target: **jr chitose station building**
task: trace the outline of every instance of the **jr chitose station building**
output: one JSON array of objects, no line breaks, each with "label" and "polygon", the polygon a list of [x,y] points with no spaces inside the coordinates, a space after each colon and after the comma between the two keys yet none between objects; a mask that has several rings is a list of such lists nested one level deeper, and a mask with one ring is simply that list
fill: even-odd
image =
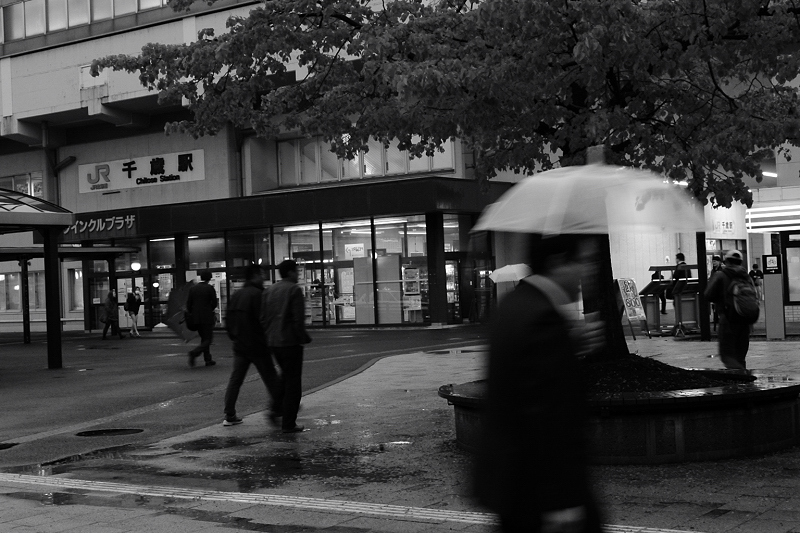
[{"label": "jr chitose station building", "polygon": [[[129,325],[121,304],[135,285],[144,289],[145,303],[139,326],[149,328],[164,322],[169,292],[196,278],[200,269],[210,269],[220,300],[220,319],[231,294],[242,285],[243,266],[252,260],[262,264],[275,282],[278,262],[291,257],[300,263],[300,281],[307,298],[307,318],[314,326],[446,324],[486,318],[494,294],[487,277],[495,263],[488,236],[471,237],[469,232],[480,212],[511,185],[500,179],[483,191],[471,173],[470,154],[454,139],[433,156],[411,159],[402,151],[376,143],[353,161],[336,159],[321,138],[257,138],[250,132],[229,128],[218,135],[197,140],[181,135],[165,136],[164,123],[189,116],[184,108],[158,106],[155,95],[140,86],[137,76],[107,71],[95,79],[88,72],[91,60],[112,53],[136,53],[147,42],[175,43],[195,40],[198,30],[211,26],[222,32],[228,16],[246,15],[255,3],[227,0],[180,14],[154,0],[30,0],[0,3],[0,189],[10,189],[53,202],[76,214],[76,223],[61,231],[60,254],[63,329],[98,330],[98,310],[108,291],[116,291],[120,305],[120,326]],[[0,236],[0,331],[19,330],[27,313],[34,330],[44,328],[44,268],[36,233]]]},{"label": "jr chitose station building", "polygon": [[[185,108],[158,106],[157,95],[140,86],[137,75],[105,71],[97,78],[88,74],[93,59],[112,54],[137,54],[145,43],[191,43],[203,27],[223,31],[229,16],[245,16],[257,3],[244,0],[223,0],[210,7],[200,2],[188,12],[176,13],[161,0],[0,0],[0,186],[54,203],[77,215],[75,223],[60,230],[59,255],[62,329],[98,330],[98,308],[110,290],[119,297],[121,327],[129,325],[121,304],[134,285],[143,289],[145,303],[138,325],[148,329],[164,322],[170,292],[197,278],[198,270],[210,269],[220,300],[221,319],[231,294],[242,285],[243,266],[250,261],[261,263],[275,282],[277,263],[289,257],[301,264],[300,281],[307,298],[307,321],[319,327],[450,324],[483,320],[488,315],[499,290],[487,279],[492,268],[524,259],[512,238],[469,234],[479,214],[522,176],[502,174],[482,188],[472,173],[472,154],[455,138],[433,156],[413,159],[395,147],[374,143],[354,161],[336,159],[321,138],[301,138],[294,134],[266,140],[230,127],[214,137],[165,136],[164,123],[189,117]],[[33,330],[44,330],[45,304],[44,262],[39,235],[31,232],[0,236],[0,331],[21,331],[27,321]],[[691,260],[694,236],[653,235],[611,238],[615,277],[639,278],[640,287],[649,280],[648,268],[683,250]]]}]

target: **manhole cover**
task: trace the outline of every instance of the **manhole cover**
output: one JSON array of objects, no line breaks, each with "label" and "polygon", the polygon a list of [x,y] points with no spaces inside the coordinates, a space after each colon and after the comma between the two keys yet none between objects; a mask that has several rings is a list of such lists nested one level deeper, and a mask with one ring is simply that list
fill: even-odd
[{"label": "manhole cover", "polygon": [[143,429],[129,428],[117,428],[115,429],[105,429],[85,431],[77,433],[76,436],[87,437],[112,436],[127,435],[143,432]]},{"label": "manhole cover", "polygon": [[19,443],[0,443],[0,450],[3,450],[11,448],[17,445]]}]

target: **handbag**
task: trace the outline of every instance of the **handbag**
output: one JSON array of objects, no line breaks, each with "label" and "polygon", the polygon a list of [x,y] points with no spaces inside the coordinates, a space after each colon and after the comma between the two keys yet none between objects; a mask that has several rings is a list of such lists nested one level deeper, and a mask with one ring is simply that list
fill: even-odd
[{"label": "handbag", "polygon": [[108,319],[106,307],[102,307],[100,310],[100,313],[98,318],[101,323],[106,323]]},{"label": "handbag", "polygon": [[184,322],[186,326],[187,329],[191,331],[197,331],[197,325],[193,319],[191,313],[187,310],[185,311],[184,312]]}]

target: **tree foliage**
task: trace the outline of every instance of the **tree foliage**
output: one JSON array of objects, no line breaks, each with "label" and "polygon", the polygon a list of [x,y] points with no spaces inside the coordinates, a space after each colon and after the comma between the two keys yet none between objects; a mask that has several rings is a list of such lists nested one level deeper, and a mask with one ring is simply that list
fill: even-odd
[{"label": "tree foliage", "polygon": [[[608,160],[660,170],[676,180],[688,178],[690,190],[703,201],[726,206],[738,199],[750,204],[751,197],[741,178],[761,175],[759,163],[787,142],[797,142],[800,123],[797,88],[793,86],[800,64],[794,53],[800,40],[800,15],[790,0],[554,0],[442,0],[438,3],[409,0],[266,0],[245,17],[230,18],[226,34],[202,30],[196,42],[187,45],[147,44],[139,56],[110,56],[94,61],[93,72],[105,67],[139,73],[141,82],[169,103],[187,99],[193,118],[167,127],[199,136],[215,133],[230,122],[267,138],[288,130],[326,137],[340,156],[351,157],[372,138],[388,143],[395,139],[417,155],[435,150],[444,140],[456,136],[467,142],[474,154],[477,175],[490,179],[500,168],[526,172],[553,167],[555,151],[562,165],[580,163],[588,146],[605,145]],[[193,0],[171,0],[175,9],[189,9]]]}]

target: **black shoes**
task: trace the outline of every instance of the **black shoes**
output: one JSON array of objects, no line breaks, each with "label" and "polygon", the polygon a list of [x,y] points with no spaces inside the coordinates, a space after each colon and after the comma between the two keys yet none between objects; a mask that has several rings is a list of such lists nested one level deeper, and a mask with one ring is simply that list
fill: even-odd
[{"label": "black shoes", "polygon": [[211,361],[207,361],[205,362],[205,366],[212,366],[216,365],[216,362],[212,360]]},{"label": "black shoes", "polygon": [[272,412],[268,413],[268,419],[271,424],[275,427],[280,427],[280,419],[282,418],[282,414],[277,412]]},{"label": "black shoes", "polygon": [[227,418],[223,420],[223,426],[229,426],[238,425],[243,423],[242,419],[238,417],[234,417],[229,419]]},{"label": "black shoes", "polygon": [[292,428],[283,428],[282,431],[284,433],[294,433],[301,432],[304,430],[304,426],[300,425],[296,425]]}]

